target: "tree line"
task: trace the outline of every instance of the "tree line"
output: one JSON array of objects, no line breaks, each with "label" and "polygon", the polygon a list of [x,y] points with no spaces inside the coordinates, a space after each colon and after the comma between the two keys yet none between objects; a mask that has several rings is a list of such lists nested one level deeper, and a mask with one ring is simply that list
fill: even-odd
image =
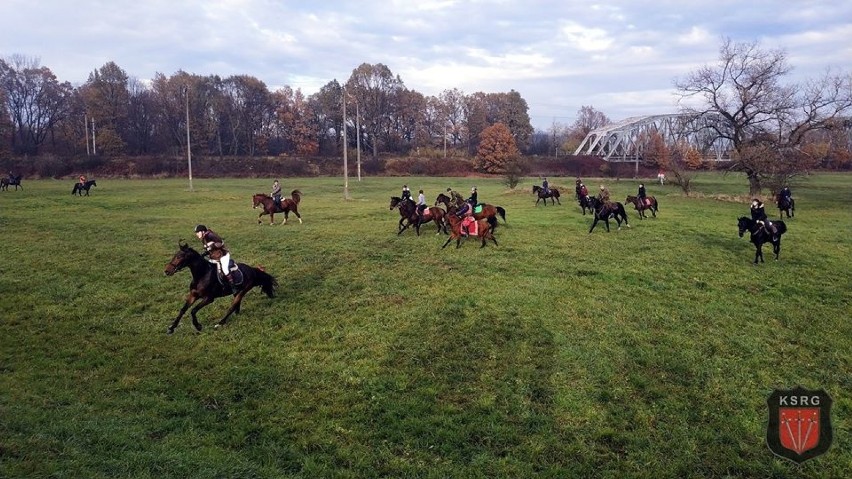
[{"label": "tree line", "polygon": [[[77,87],[58,80],[51,70],[33,59],[16,54],[0,61],[0,154],[26,157],[42,155],[179,156],[185,153],[189,136],[192,154],[214,157],[339,156],[344,148],[359,147],[376,159],[381,154],[430,157],[437,151],[475,159],[472,164],[483,173],[521,172],[525,155],[557,156],[572,153],[588,132],[611,122],[608,117],[591,106],[581,107],[572,126],[555,125],[547,132],[533,131],[527,103],[518,91],[467,94],[452,88],[432,97],[407,88],[402,79],[383,64],[360,64],[343,84],[333,79],[309,97],[287,86],[273,91],[252,75],[200,76],[181,71],[169,76],[159,73],[148,83],[131,77],[112,61],[93,71],[85,83]],[[726,138],[732,145],[730,169],[745,173],[752,192],[760,191],[764,184],[779,185],[812,168],[849,168],[852,163],[852,75],[830,71],[798,84],[784,82],[791,69],[784,49],[764,49],[758,42],[738,43],[723,39],[717,62],[701,67],[675,82],[674,86],[683,101],[681,112],[697,116],[709,115],[722,120],[706,123],[706,139]],[[635,139],[648,166],[661,165],[684,173],[700,165],[701,152],[690,152],[683,145],[663,144],[654,134]]]},{"label": "tree line", "polygon": [[[533,133],[526,102],[519,92],[465,94],[457,89],[446,90],[437,96],[427,96],[406,87],[402,79],[383,64],[363,64],[354,69],[345,84],[332,79],[316,93],[308,96],[290,86],[271,91],[264,82],[250,75],[236,75],[224,78],[216,75],[202,76],[180,71],[168,76],[158,72],[149,83],[134,78],[112,61],[91,72],[86,83],[76,87],[59,80],[48,67],[42,66],[34,59],[16,55],[0,60],[0,148],[13,155],[179,155],[186,151],[187,129],[193,154],[223,156],[340,155],[345,127],[350,148],[358,144],[375,158],[381,153],[401,155],[420,148],[459,151],[470,156],[476,152],[482,131],[498,122],[507,126],[521,151],[530,151]],[[344,119],[343,101],[348,109]]]}]

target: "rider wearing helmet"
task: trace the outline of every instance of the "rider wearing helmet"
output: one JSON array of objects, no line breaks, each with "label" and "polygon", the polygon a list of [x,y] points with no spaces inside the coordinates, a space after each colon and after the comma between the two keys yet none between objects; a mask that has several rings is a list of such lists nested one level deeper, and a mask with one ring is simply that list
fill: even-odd
[{"label": "rider wearing helmet", "polygon": [[229,270],[230,260],[230,254],[222,238],[203,224],[200,224],[195,227],[195,234],[201,241],[204,246],[206,255],[218,265],[219,271],[223,273],[235,295],[239,292],[234,284],[234,280]]}]

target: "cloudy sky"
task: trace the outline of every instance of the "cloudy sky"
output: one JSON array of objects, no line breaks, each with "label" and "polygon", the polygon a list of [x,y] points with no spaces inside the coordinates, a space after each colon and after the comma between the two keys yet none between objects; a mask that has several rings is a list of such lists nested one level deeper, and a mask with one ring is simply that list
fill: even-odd
[{"label": "cloudy sky", "polygon": [[545,131],[555,123],[570,125],[583,105],[594,107],[616,121],[630,116],[676,112],[674,80],[716,60],[723,37],[739,42],[757,41],[766,49],[784,49],[794,70],[790,82],[818,76],[826,70],[852,71],[852,2],[795,0],[703,0],[546,1],[528,0],[369,0],[347,1],[317,0],[1,0],[0,9],[0,58],[17,54],[37,59],[60,79],[79,86],[89,74],[111,60],[136,79],[151,79],[156,72],[170,75],[180,70],[201,75],[251,75],[263,81],[272,90],[288,85],[309,95],[331,80],[346,81],[358,65],[382,63],[402,79],[406,87],[430,96],[455,87],[465,93],[518,91],[527,102],[534,127]]}]

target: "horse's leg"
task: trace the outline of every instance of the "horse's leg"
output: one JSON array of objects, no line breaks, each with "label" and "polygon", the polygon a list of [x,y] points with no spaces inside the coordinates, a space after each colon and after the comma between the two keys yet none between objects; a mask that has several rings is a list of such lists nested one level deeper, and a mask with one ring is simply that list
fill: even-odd
[{"label": "horse's leg", "polygon": [[781,245],[780,240],[780,236],[779,239],[776,243],[773,243],[773,250],[775,254],[775,260],[778,261],[779,259]]},{"label": "horse's leg", "polygon": [[253,284],[246,284],[243,288],[233,299],[231,305],[223,317],[213,328],[217,328],[224,325],[231,314],[239,311],[242,299],[254,286]]},{"label": "horse's leg", "polygon": [[480,248],[484,248],[486,245],[486,232],[485,232],[480,236],[481,244]]},{"label": "horse's leg", "polygon": [[197,318],[197,313],[199,310],[213,302],[216,299],[213,297],[208,297],[203,298],[196,306],[191,309],[192,324],[198,332],[202,331],[202,326],[199,322]]},{"label": "horse's leg", "polygon": [[286,224],[288,220],[289,213],[286,209],[284,212],[284,220],[282,221],[282,225],[284,225]]},{"label": "horse's leg", "polygon": [[593,222],[589,231],[589,234],[591,234],[596,225],[598,221],[597,215],[596,214]]},{"label": "horse's leg", "polygon": [[763,258],[762,249],[762,245],[758,242],[756,242],[755,245],[756,249],[754,263],[756,265],[758,264],[758,260],[759,258],[760,262],[764,262]]},{"label": "horse's leg", "polygon": [[442,249],[446,247],[452,240],[454,235],[450,235],[444,244],[443,243]]},{"label": "horse's leg", "polygon": [[296,206],[295,205],[292,211],[297,217],[301,225],[303,223],[302,220],[301,216]]},{"label": "horse's leg", "polygon": [[177,328],[182,317],[191,305],[198,299],[193,293],[189,293],[187,296],[184,304],[181,308],[177,316],[173,322],[169,327],[166,334],[173,334],[174,330]]}]

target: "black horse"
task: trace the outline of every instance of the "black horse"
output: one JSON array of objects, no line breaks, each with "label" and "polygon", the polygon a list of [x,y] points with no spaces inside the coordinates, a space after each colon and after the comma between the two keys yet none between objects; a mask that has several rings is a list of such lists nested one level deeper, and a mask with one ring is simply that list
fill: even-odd
[{"label": "black horse", "polygon": [[746,231],[750,231],[750,240],[755,246],[756,250],[755,254],[754,265],[758,264],[758,260],[764,262],[762,247],[763,243],[771,243],[773,247],[773,251],[775,255],[775,259],[778,260],[781,246],[781,237],[787,230],[786,224],[782,221],[776,221],[771,223],[777,228],[774,234],[770,232],[763,226],[753,219],[743,216],[738,219],[738,231],[739,237],[742,237]]},{"label": "black horse", "polygon": [[8,176],[10,177],[0,179],[0,190],[8,190],[9,186],[15,186],[16,192],[19,186],[23,191],[23,188],[21,184],[21,180],[22,176],[18,175],[19,176]]},{"label": "black horse", "polygon": [[786,213],[786,217],[789,218],[794,217],[795,207],[795,202],[793,198],[784,196],[780,194],[776,196],[776,203],[779,210],[779,217],[783,217],[783,214]]},{"label": "black horse", "polygon": [[77,195],[82,196],[84,190],[86,196],[89,196],[89,191],[92,186],[97,186],[96,181],[94,180],[88,180],[83,184],[76,182],[72,190],[72,195],[79,194]]},{"label": "black horse", "polygon": [[167,330],[168,334],[172,334],[177,327],[183,315],[197,301],[201,301],[191,309],[192,324],[197,331],[201,331],[202,327],[198,320],[196,315],[199,310],[212,302],[217,298],[234,294],[232,302],[224,317],[217,323],[215,327],[223,326],[231,313],[239,313],[242,299],[254,286],[259,286],[268,297],[272,298],[278,284],[276,278],[264,271],[262,267],[257,268],[241,263],[237,263],[238,271],[230,274],[241,274],[243,279],[242,283],[238,285],[238,290],[235,294],[229,285],[225,285],[219,278],[217,265],[208,261],[205,257],[183,242],[179,242],[179,248],[169,263],[165,267],[164,275],[171,276],[186,267],[190,269],[192,278],[185,301],[176,318]]},{"label": "black horse", "polygon": [[609,219],[612,218],[616,220],[619,231],[621,228],[621,223],[623,222],[629,227],[630,227],[625,209],[622,203],[618,202],[603,202],[596,197],[590,197],[594,210],[594,220],[588,233],[591,234],[599,220],[604,220],[606,227],[608,233],[610,231],[609,224]]},{"label": "black horse", "polygon": [[594,206],[591,195],[586,195],[580,197],[578,201],[579,205],[582,209],[583,215],[586,215],[586,209],[588,209],[589,213],[594,213]]},{"label": "black horse", "polygon": [[551,204],[557,203],[561,205],[561,202],[559,201],[560,195],[559,190],[554,188],[550,188],[546,191],[541,187],[537,185],[533,185],[532,190],[533,193],[538,195],[538,197],[535,205],[538,205],[539,201],[544,200],[545,207],[547,203],[547,198],[551,198]]}]

